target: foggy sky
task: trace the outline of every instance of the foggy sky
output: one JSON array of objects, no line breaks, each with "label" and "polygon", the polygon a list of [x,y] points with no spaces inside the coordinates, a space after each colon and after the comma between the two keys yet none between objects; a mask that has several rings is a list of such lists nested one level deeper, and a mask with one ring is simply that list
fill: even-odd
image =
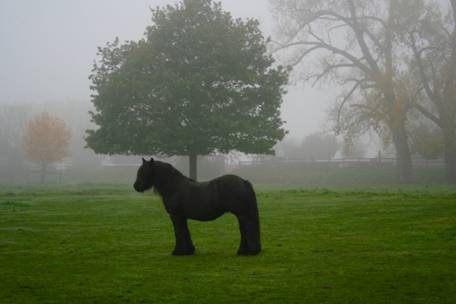
[{"label": "foggy sky", "polygon": [[[0,103],[37,102],[67,100],[77,100],[84,103],[90,99],[89,82],[88,77],[98,48],[117,36],[122,40],[137,40],[141,38],[147,25],[151,24],[149,7],[177,2],[170,0],[91,0],[66,1],[58,0],[42,0],[38,1],[16,0],[0,0]],[[282,118],[287,121],[286,127],[290,132],[289,136],[297,138],[320,130],[326,118],[325,111],[331,100],[331,94],[327,94],[328,88],[313,89],[302,86],[290,87],[282,108]],[[223,8],[237,17],[253,17],[259,19],[266,37],[271,35],[274,28],[268,0],[221,0]]]}]

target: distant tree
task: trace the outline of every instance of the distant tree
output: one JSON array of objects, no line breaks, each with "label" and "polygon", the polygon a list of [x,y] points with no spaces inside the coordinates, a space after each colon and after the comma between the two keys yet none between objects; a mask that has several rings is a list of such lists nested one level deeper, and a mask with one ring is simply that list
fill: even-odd
[{"label": "distant tree", "polygon": [[4,104],[0,106],[0,179],[6,180],[10,183],[19,176],[22,171],[23,164],[22,141],[22,136],[25,125],[27,121],[29,107],[27,105],[11,104]]},{"label": "distant tree", "polygon": [[[441,131],[444,147],[444,156],[447,181],[456,185],[456,0],[449,0],[449,10],[443,9],[447,15],[442,15],[442,9],[433,1],[427,1],[428,6],[425,14],[420,15],[413,27],[408,27],[408,35],[404,35],[406,40],[413,51],[411,66],[415,70],[424,98],[417,98],[413,100],[414,107],[437,126]],[[437,138],[429,138],[430,142]]]},{"label": "distant tree", "polygon": [[293,138],[287,138],[286,136],[286,138],[276,145],[275,150],[276,150],[276,154],[287,159],[302,159],[303,157],[303,152],[302,147],[300,142]]},{"label": "distant tree", "polygon": [[315,133],[305,137],[301,142],[295,139],[288,138],[279,143],[276,147],[277,152],[283,157],[288,159],[303,160],[328,160],[334,157],[339,147],[337,139],[334,135],[328,134]]},{"label": "distant tree", "polygon": [[297,140],[293,138],[285,137],[284,139],[275,146],[275,154],[278,156],[283,157],[289,159],[298,159],[302,158],[302,153],[301,149],[300,144]]},{"label": "distant tree", "polygon": [[415,128],[411,132],[411,148],[413,152],[428,160],[437,159],[441,157],[443,153],[444,149],[443,140],[440,130],[434,127],[430,127],[424,124],[421,124]]},{"label": "distant tree", "polygon": [[323,134],[315,133],[305,137],[302,143],[303,157],[307,159],[316,160],[328,160],[333,158],[339,148],[338,144],[337,139],[334,135],[328,134]]},{"label": "distant tree", "polygon": [[358,138],[354,138],[349,136],[345,136],[343,140],[342,147],[342,154],[344,157],[349,159],[365,157],[366,151],[364,147]]},{"label": "distant tree", "polygon": [[218,152],[224,153],[235,150],[247,153],[272,153],[274,144],[285,135],[279,110],[288,76],[288,70],[274,64],[273,58],[267,53],[266,44],[256,20],[233,19],[228,12],[223,11],[220,4],[209,0],[184,0],[175,5],[152,10],[152,25],[146,28],[145,37],[137,42],[130,41],[121,45],[117,39],[99,50],[100,60],[95,64],[91,75],[93,95],[92,101],[96,110],[92,115],[93,122],[100,127],[95,130],[88,130],[87,145],[96,152],[109,154],[184,155],[189,157],[190,176],[196,180],[197,156]]},{"label": "distant tree", "polygon": [[44,112],[33,117],[26,125],[23,140],[23,148],[26,159],[39,163],[41,171],[41,182],[44,182],[47,169],[49,164],[63,160],[69,153],[68,149],[71,137],[71,133],[64,121],[56,117],[51,116],[48,112]]},{"label": "distant tree", "polygon": [[[412,177],[412,163],[406,127],[407,115],[410,108],[407,99],[403,98],[398,80],[402,75],[402,70],[406,69],[401,52],[403,48],[398,38],[402,27],[412,24],[423,10],[423,0],[348,0],[344,1],[326,0],[317,1],[313,0],[270,0],[276,12],[281,38],[275,50],[285,52],[292,65],[298,65],[306,59],[317,64],[314,69],[306,65],[304,76],[315,83],[324,80],[336,80],[344,89],[344,93],[337,99],[336,131],[340,130],[339,121],[346,108],[356,110],[347,112],[359,121],[372,122],[371,118],[381,122],[381,127],[387,129],[396,151],[398,175],[402,181],[410,181]],[[376,97],[367,99],[363,98],[365,94]]]}]

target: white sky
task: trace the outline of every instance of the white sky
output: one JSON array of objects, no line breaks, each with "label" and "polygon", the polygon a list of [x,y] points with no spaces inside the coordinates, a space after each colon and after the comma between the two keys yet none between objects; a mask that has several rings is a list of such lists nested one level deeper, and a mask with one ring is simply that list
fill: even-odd
[{"label": "white sky", "polygon": [[[140,38],[150,21],[149,7],[176,2],[171,0],[40,0],[0,0],[0,102],[39,102],[53,100],[76,100],[85,101],[89,100],[89,82],[88,78],[98,46],[103,46],[107,41],[111,41],[117,36],[122,40],[136,40]],[[324,123],[326,116],[325,111],[330,101],[328,88],[313,89],[302,87],[291,87],[283,105],[282,114],[291,137],[301,138],[305,135],[319,131]],[[271,35],[274,27],[267,0],[222,0],[223,7],[237,17],[254,17],[260,20],[266,36]]]}]

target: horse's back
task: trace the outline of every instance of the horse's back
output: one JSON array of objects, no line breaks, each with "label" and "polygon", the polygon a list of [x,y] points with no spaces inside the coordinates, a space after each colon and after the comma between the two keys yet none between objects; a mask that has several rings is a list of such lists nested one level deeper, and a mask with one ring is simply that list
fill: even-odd
[{"label": "horse's back", "polygon": [[248,188],[249,182],[235,175],[224,175],[206,182],[189,181],[181,186],[178,197],[180,211],[188,217],[192,219],[203,221],[212,220],[220,216],[226,212],[231,212],[237,214],[242,213],[249,208],[248,202],[250,193]]},{"label": "horse's back", "polygon": [[208,186],[216,185],[218,189],[222,190],[223,191],[230,191],[228,192],[234,193],[239,191],[243,191],[245,184],[246,181],[237,175],[228,174],[216,178],[208,182]]},{"label": "horse's back", "polygon": [[227,211],[236,213],[248,208],[247,201],[249,194],[249,190],[247,187],[248,181],[245,180],[238,176],[229,174],[230,175],[224,175],[210,181],[207,186],[211,189],[216,192],[217,196],[218,203],[221,207]]}]

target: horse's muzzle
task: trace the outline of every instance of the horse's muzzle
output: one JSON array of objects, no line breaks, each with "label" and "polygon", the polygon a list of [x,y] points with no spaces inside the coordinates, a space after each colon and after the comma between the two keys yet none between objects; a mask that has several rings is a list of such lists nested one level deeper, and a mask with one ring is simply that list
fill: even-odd
[{"label": "horse's muzzle", "polygon": [[133,186],[134,189],[138,192],[143,193],[145,190],[140,187],[136,182]]}]

